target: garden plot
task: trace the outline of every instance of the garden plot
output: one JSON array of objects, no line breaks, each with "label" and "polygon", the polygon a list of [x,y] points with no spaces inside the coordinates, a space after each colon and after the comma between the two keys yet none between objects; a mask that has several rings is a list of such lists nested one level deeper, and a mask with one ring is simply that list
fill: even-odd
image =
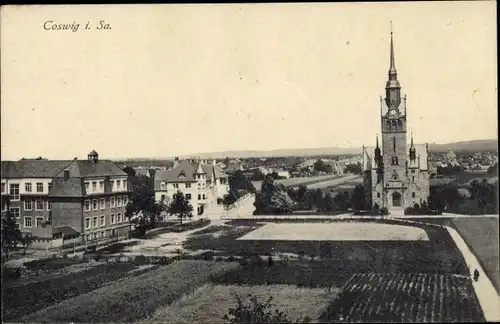
[{"label": "garden plot", "polygon": [[402,225],[362,222],[337,222],[335,223],[269,223],[239,238],[238,240],[261,240],[284,241],[414,241],[418,240],[423,241],[429,241],[429,238],[425,230],[415,227]]}]

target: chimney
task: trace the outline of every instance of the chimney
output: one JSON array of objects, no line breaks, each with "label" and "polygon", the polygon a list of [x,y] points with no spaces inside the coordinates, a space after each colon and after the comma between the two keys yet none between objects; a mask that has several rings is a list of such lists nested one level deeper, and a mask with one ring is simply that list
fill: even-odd
[{"label": "chimney", "polygon": [[174,167],[175,168],[179,163],[179,157],[175,157],[174,162],[173,168]]},{"label": "chimney", "polygon": [[68,181],[69,179],[69,170],[64,170],[64,181]]}]

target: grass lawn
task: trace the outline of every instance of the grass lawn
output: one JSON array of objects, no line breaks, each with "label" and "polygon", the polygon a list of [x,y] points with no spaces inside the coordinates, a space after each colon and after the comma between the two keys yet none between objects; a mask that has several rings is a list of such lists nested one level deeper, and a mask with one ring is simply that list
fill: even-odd
[{"label": "grass lawn", "polygon": [[244,301],[249,293],[255,296],[264,303],[270,296],[273,297],[272,303],[277,308],[287,313],[288,317],[293,320],[307,316],[312,320],[317,320],[320,315],[326,311],[326,307],[335,299],[340,290],[338,289],[332,289],[330,293],[325,289],[319,289],[299,288],[295,286],[287,285],[263,285],[249,286],[227,285],[217,285],[207,284],[191,294],[184,297],[170,305],[159,309],[152,316],[142,323],[223,323],[223,315],[228,313],[229,308],[236,307],[235,295],[237,295]]},{"label": "grass lawn", "polygon": [[500,292],[500,285],[499,280],[500,274],[498,261],[499,259],[499,218],[474,216],[469,218],[454,218],[451,223],[459,233],[476,256],[498,292]]},{"label": "grass lawn", "polygon": [[138,321],[150,315],[159,307],[166,306],[185,294],[208,282],[211,276],[215,276],[226,271],[237,269],[240,264],[234,263],[184,260],[174,263],[116,283],[64,301],[31,314],[23,318],[23,322],[40,322],[44,323],[65,322],[96,323],[111,322],[116,323]]}]

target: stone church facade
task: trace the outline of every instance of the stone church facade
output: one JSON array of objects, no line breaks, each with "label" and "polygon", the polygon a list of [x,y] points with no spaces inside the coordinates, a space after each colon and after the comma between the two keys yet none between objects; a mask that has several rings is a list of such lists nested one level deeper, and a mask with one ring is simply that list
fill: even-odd
[{"label": "stone church facade", "polygon": [[391,31],[390,52],[390,60],[389,79],[386,84],[385,91],[385,98],[380,97],[381,125],[381,146],[379,146],[379,139],[377,135],[375,150],[363,147],[363,161],[364,183],[367,199],[370,203],[372,208],[376,209],[387,208],[389,212],[400,210],[410,207],[419,206],[428,202],[429,192],[428,144],[419,145],[413,144],[413,136],[411,136],[410,143],[407,143],[407,116],[406,95],[402,98],[400,84],[397,78],[394,53],[393,37]]}]

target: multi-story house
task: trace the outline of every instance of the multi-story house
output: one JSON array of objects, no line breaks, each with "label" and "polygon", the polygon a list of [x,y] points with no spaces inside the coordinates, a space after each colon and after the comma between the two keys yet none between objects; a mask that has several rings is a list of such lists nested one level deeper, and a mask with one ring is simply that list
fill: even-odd
[{"label": "multi-story house", "polygon": [[228,175],[217,166],[215,160],[210,163],[206,160],[192,159],[179,161],[177,158],[172,169],[164,171],[157,171],[155,175],[154,186],[156,201],[168,204],[172,201],[173,195],[179,191],[183,192],[186,198],[191,204],[196,211],[196,215],[201,215],[212,206],[221,205],[223,198],[229,191]]},{"label": "multi-story house", "polygon": [[2,211],[10,210],[16,219],[21,232],[30,232],[36,237],[34,247],[56,247],[68,243],[82,243],[109,238],[127,237],[130,230],[129,222],[125,214],[129,191],[128,175],[110,160],[99,160],[97,152],[93,151],[88,154],[88,160],[80,160],[76,159],[67,161],[33,160],[7,161],[2,162],[1,174],[2,192]]}]

